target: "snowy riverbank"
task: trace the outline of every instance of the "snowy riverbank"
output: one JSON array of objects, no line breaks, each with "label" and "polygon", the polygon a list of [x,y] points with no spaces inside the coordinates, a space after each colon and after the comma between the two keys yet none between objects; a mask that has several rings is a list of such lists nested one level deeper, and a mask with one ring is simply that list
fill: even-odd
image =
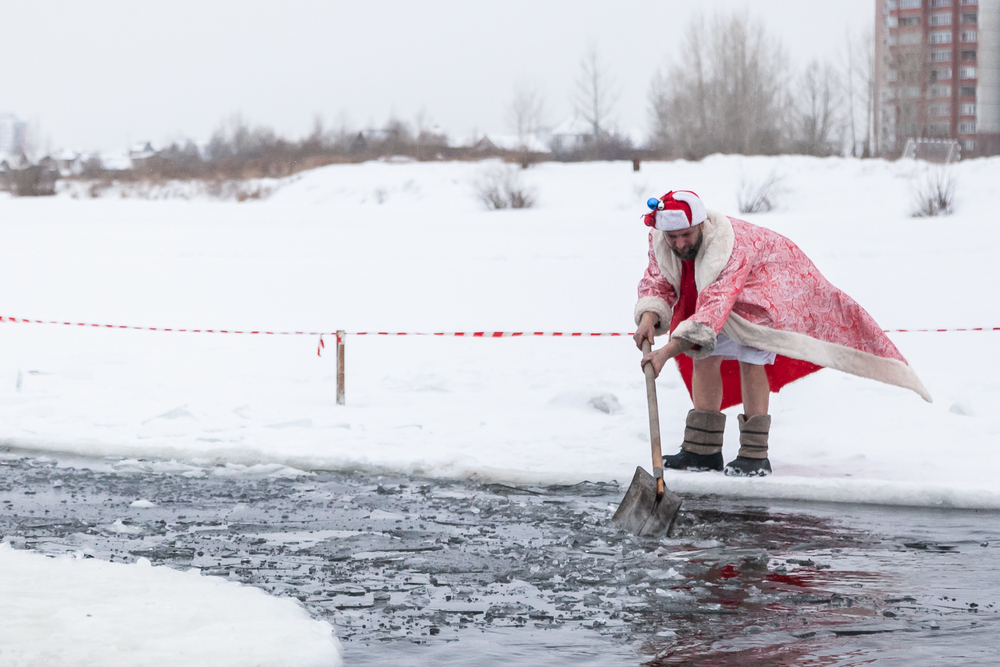
[{"label": "snowy riverbank", "polygon": [[[261,202],[159,201],[0,198],[0,315],[17,317],[178,328],[425,331],[488,330],[631,331],[635,288],[646,261],[645,199],[673,188],[693,188],[714,208],[736,215],[736,192],[742,177],[784,176],[785,192],[775,213],[744,217],[787,235],[802,247],[829,279],[858,300],[886,329],[1000,326],[1000,291],[992,269],[1000,160],[974,160],[956,166],[958,208],[951,218],[909,218],[911,177],[926,164],[798,157],[750,158],[716,156],[697,163],[644,163],[638,174],[626,163],[536,166],[522,175],[538,193],[538,207],[526,211],[483,212],[472,191],[486,164],[367,164],[330,167],[299,175]],[[645,399],[637,352],[630,340],[347,338],[347,407],[334,405],[335,361],[331,346],[317,359],[316,338],[148,332],[0,323],[0,439],[9,446],[92,455],[246,464],[279,463],[299,468],[387,468],[432,475],[568,482],[630,479],[635,465],[649,465]],[[936,400],[930,406],[910,392],[825,370],[775,395],[771,458],[776,474],[764,480],[736,480],[713,474],[671,476],[670,486],[681,491],[896,504],[999,508],[1000,418],[988,408],[1000,399],[1000,385],[988,372],[1000,363],[1000,332],[891,334]],[[674,450],[690,403],[675,371],[667,370],[658,382],[665,449]],[[725,457],[735,457],[738,433],[731,410]],[[602,396],[611,413],[596,410],[591,401]]]},{"label": "snowy riverbank", "polygon": [[199,665],[218,667],[253,665],[276,667],[306,666],[327,667],[342,664],[340,646],[329,623],[311,619],[307,611],[290,599],[276,599],[257,589],[213,577],[202,577],[198,568],[183,573],[167,567],[152,567],[146,558],[128,566],[91,559],[46,556],[12,549],[0,544],[0,613],[4,619],[0,632],[0,665],[65,665],[136,666]]}]

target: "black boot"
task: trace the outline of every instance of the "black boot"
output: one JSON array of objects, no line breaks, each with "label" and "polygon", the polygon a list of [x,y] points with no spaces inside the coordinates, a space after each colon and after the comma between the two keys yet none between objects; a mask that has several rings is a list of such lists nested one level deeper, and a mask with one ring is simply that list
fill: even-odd
[{"label": "black boot", "polygon": [[724,471],[727,476],[736,476],[747,477],[758,476],[762,477],[771,474],[771,467],[767,457],[769,430],[771,419],[769,415],[755,415],[748,418],[744,415],[739,415],[738,419],[740,428],[740,442],[741,446],[738,457],[727,465]]},{"label": "black boot", "polygon": [[754,459],[738,456],[737,458],[725,466],[724,473],[728,476],[737,476],[746,477],[759,476],[761,477],[769,475],[772,471],[768,458],[760,459]]},{"label": "black boot", "polygon": [[715,454],[705,455],[701,455],[682,450],[678,454],[663,456],[663,466],[670,469],[696,471],[722,471],[724,462],[721,452]]},{"label": "black boot", "polygon": [[692,410],[687,415],[684,439],[680,453],[663,457],[663,464],[665,468],[694,471],[723,470],[723,458],[721,454],[726,417],[723,413]]}]

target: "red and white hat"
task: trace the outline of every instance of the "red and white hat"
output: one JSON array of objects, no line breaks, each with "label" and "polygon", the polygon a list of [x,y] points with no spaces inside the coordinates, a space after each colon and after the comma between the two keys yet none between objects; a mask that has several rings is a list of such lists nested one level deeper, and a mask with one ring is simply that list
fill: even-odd
[{"label": "red and white hat", "polygon": [[700,198],[693,191],[671,191],[659,200],[650,199],[647,205],[654,209],[643,218],[646,225],[661,231],[678,231],[703,223],[707,218],[707,213],[704,205]]}]

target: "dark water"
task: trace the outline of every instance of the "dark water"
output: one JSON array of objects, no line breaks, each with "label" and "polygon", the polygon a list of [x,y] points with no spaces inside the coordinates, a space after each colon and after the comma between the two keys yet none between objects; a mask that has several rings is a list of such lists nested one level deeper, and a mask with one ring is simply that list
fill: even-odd
[{"label": "dark water", "polygon": [[[275,595],[297,597],[315,617],[330,621],[344,645],[346,665],[808,665],[1000,665],[1000,513],[688,497],[672,539],[640,539],[620,533],[609,520],[624,490],[612,485],[586,483],[568,487],[523,486],[354,474],[195,467],[158,462],[57,460],[8,454],[0,463],[0,534],[16,547],[49,553],[80,552],[119,563],[141,558],[257,586]],[[131,507],[140,498],[156,503],[152,508]]]}]

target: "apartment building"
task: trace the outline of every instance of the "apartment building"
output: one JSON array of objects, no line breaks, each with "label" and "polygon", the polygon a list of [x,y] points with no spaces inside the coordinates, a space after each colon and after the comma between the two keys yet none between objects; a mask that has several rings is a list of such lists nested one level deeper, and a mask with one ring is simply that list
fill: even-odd
[{"label": "apartment building", "polygon": [[908,138],[959,140],[963,157],[1000,155],[1000,0],[876,0],[875,112],[877,153],[890,156],[900,154]]},{"label": "apartment building", "polygon": [[26,147],[26,124],[18,119],[13,115],[9,113],[0,113],[0,160],[4,154],[12,154],[20,151],[24,151]]}]

